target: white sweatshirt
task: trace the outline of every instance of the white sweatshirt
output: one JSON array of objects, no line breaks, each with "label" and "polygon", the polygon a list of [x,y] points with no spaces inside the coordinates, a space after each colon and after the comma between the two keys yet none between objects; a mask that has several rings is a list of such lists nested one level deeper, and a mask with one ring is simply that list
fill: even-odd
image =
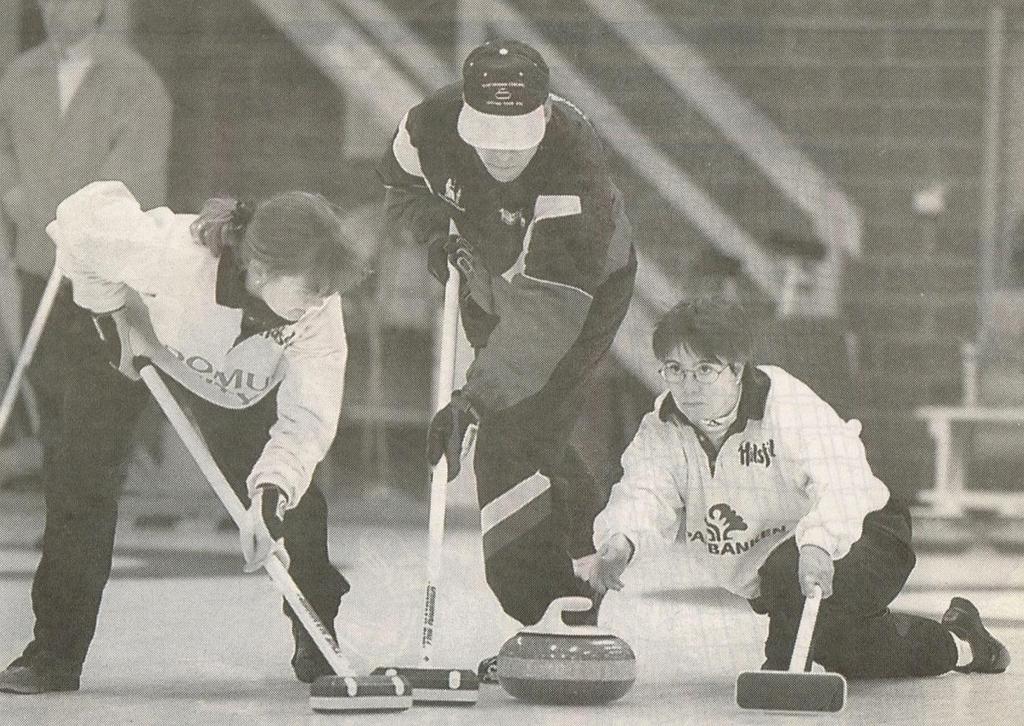
[{"label": "white sweatshirt", "polygon": [[594,544],[599,548],[616,532],[625,535],[636,547],[635,557],[651,546],[665,546],[685,537],[686,548],[721,587],[748,599],[760,595],[759,568],[778,544],[795,535],[798,547],[813,543],[840,560],[861,536],[864,517],[888,503],[888,488],[872,474],[861,440],[859,421],[845,422],[806,385],[778,367],[747,368],[737,424],[719,449],[713,467],[694,427],[678,411],[668,391],[660,396],[622,457],[624,476],[613,488],[609,502],[594,523]]},{"label": "white sweatshirt", "polygon": [[57,263],[72,283],[75,303],[96,313],[112,312],[141,297],[149,316],[157,341],[140,331],[132,330],[133,349],[139,351],[157,344],[151,355],[155,364],[189,390],[219,406],[240,409],[255,404],[277,385],[277,420],[271,429],[269,440],[246,482],[251,494],[259,484],[274,484],[284,491],[291,509],[308,489],[314,467],[323,459],[335,436],[341,406],[347,349],[340,297],[336,294],[295,322],[242,336],[243,310],[225,300],[219,284],[225,276],[220,259],[194,241],[189,228],[196,215],[179,215],[162,206],[145,213],[122,182],[102,181],[89,184],[59,204],[56,218],[46,229],[57,246]]}]

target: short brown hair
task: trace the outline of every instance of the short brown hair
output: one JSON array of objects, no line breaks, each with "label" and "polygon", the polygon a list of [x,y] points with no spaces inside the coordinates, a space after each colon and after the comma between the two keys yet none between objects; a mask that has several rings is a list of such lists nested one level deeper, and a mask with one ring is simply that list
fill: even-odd
[{"label": "short brown hair", "polygon": [[679,302],[660,319],[655,328],[652,340],[655,356],[662,361],[678,346],[682,345],[701,356],[718,359],[728,363],[747,363],[751,357],[752,341],[746,313],[739,304],[719,296],[708,296]]}]

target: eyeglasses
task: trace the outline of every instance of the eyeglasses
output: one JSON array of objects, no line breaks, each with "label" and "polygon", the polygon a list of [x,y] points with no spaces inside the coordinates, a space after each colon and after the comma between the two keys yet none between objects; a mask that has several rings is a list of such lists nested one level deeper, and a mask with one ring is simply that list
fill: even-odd
[{"label": "eyeglasses", "polygon": [[702,385],[708,385],[715,382],[729,365],[716,366],[710,363],[700,363],[693,369],[686,369],[675,362],[667,362],[660,369],[660,373],[665,380],[670,383],[685,381],[687,374],[692,374],[695,380]]}]

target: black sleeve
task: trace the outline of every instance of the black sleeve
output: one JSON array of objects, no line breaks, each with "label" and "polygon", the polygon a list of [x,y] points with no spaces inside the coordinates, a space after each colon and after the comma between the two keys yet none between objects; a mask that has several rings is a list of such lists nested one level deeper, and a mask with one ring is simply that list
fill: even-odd
[{"label": "black sleeve", "polygon": [[572,193],[539,197],[530,241],[522,270],[492,279],[493,313],[499,320],[467,374],[467,394],[481,410],[499,410],[515,404],[539,391],[580,335],[589,314],[595,292],[610,272],[628,262],[630,244],[621,199],[605,169],[602,149],[596,137],[582,139],[576,162],[565,169],[573,177]]},{"label": "black sleeve", "polygon": [[434,234],[447,232],[448,227],[448,214],[445,204],[432,194],[420,168],[418,151],[413,142],[408,129],[409,119],[416,109],[412,109],[400,123],[378,167],[378,175],[386,188],[385,203],[385,222],[387,232],[395,242],[410,244],[426,244]]}]

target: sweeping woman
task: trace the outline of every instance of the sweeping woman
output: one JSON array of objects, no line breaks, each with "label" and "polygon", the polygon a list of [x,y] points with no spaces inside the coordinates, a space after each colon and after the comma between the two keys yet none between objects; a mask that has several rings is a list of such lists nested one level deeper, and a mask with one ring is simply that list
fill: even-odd
[{"label": "sweeping woman", "polygon": [[[42,557],[33,580],[34,639],[0,677],[0,690],[27,694],[78,689],[83,664],[96,627],[102,593],[110,573],[117,509],[116,468],[125,461],[132,425],[148,394],[132,364],[135,355],[146,355],[171,379],[177,397],[188,407],[219,466],[248,509],[240,534],[247,570],[255,570],[269,557],[279,557],[331,633],[341,597],[350,585],[328,560],[326,499],[310,478],[334,439],[340,411],[347,349],[340,297],[365,277],[360,258],[347,242],[333,206],[323,196],[302,192],[281,193],[253,207],[228,199],[210,199],[199,215],[177,214],[164,207],[144,211],[122,182],[93,182],[62,202],[47,230],[57,245],[57,263],[72,283],[75,303],[91,312],[95,328],[85,359],[68,369],[63,412],[68,433],[59,452],[58,474],[46,490],[46,519]],[[288,606],[295,643],[292,665],[298,679],[307,683],[333,672]]]}]

